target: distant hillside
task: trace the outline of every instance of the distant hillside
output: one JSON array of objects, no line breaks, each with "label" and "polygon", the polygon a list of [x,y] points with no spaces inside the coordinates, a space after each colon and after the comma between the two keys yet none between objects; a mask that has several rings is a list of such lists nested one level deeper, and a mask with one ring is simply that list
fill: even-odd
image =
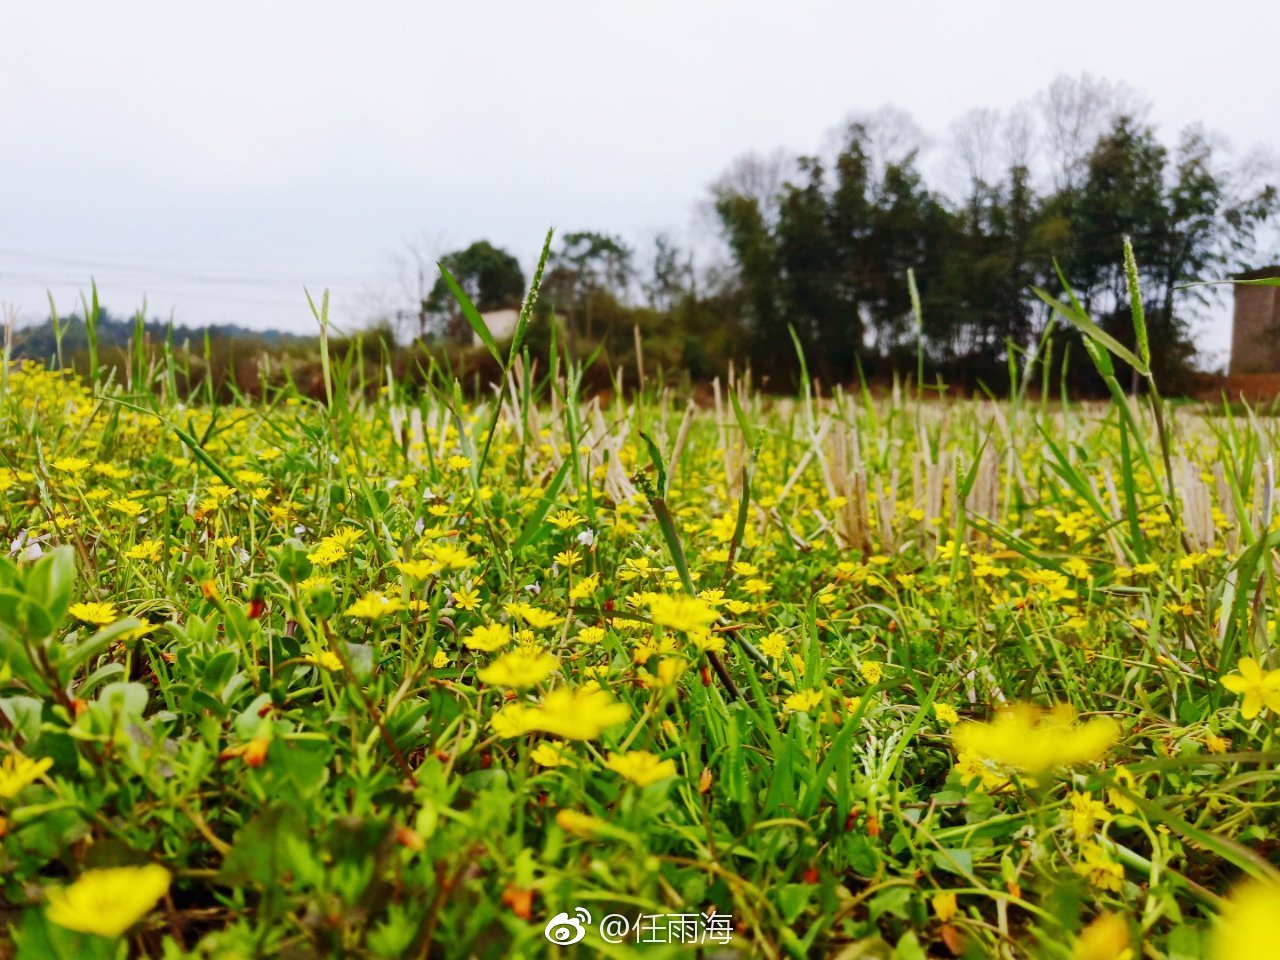
[{"label": "distant hillside", "polygon": [[[194,351],[200,350],[206,333],[213,342],[234,341],[271,347],[290,346],[305,346],[315,342],[315,337],[274,330],[255,330],[234,324],[216,324],[196,327],[176,325],[171,328],[174,347],[180,349],[186,340]],[[52,322],[46,319],[43,323],[17,328],[14,332],[13,357],[46,361],[57,355],[56,340]],[[104,310],[98,324],[99,351],[129,347],[136,325],[133,319],[115,318]],[[87,349],[88,341],[85,324],[80,317],[73,316],[61,319],[63,355],[69,357]],[[152,343],[159,344],[169,337],[171,329],[168,323],[153,319],[143,325]]]}]

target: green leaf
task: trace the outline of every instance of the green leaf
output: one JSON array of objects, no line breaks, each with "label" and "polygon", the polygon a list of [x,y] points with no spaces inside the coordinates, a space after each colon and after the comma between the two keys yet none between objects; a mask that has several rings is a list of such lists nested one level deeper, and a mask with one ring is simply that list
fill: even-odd
[{"label": "green leaf", "polygon": [[39,640],[51,635],[55,629],[45,608],[26,594],[16,590],[0,588],[0,624],[19,635]]},{"label": "green leaf", "polygon": [[1280,286],[1280,277],[1270,277],[1245,280],[1232,279],[1197,281],[1179,285],[1175,288],[1180,290],[1203,285],[1221,285],[1230,284],[1252,286]]},{"label": "green leaf", "polygon": [[555,501],[573,463],[572,459],[566,458],[554,475],[513,545],[513,552],[517,552],[532,544],[545,535],[544,520],[552,505]]},{"label": "green leaf", "polygon": [[497,344],[484,319],[469,297],[444,264],[440,262],[438,266],[443,277],[458,303],[465,318],[498,364],[502,367],[503,363]]},{"label": "green leaf", "polygon": [[937,869],[966,877],[973,877],[973,855],[970,850],[959,848],[945,848],[933,851],[934,863]]},{"label": "green leaf", "polygon": [[[227,485],[233,488],[237,487],[237,482],[204,448],[201,442],[190,433],[165,417],[153,411],[121,399],[103,396],[101,399],[114,403],[141,414],[152,416],[170,428],[187,446],[195,457],[206,466]],[[256,507],[260,513],[265,514],[265,508],[255,503]]]},{"label": "green leaf", "polygon": [[69,603],[75,577],[75,564],[73,547],[61,546],[45,554],[26,575],[26,593],[46,611],[55,629],[64,619]]},{"label": "green leaf", "polygon": [[333,752],[330,744],[303,741],[293,742],[284,739],[274,754],[274,760],[280,776],[287,781],[291,794],[301,799],[311,799],[327,781],[329,776],[329,763]]},{"label": "green leaf", "polygon": [[732,567],[732,562],[738,548],[742,544],[749,515],[752,479],[760,445],[757,441],[747,462],[743,466],[741,472],[741,493],[735,527],[731,538],[725,577],[729,577]]},{"label": "green leaf", "polygon": [[95,702],[106,710],[108,714],[122,718],[140,719],[144,714],[149,696],[147,688],[140,683],[132,682],[114,682],[102,688]]},{"label": "green leaf", "polygon": [[784,884],[777,889],[776,896],[779,909],[784,920],[791,925],[802,912],[817,889],[813,884]]},{"label": "green leaf", "polygon": [[117,940],[90,934],[72,931],[56,924],[47,918],[45,909],[38,906],[25,910],[21,915],[21,924],[13,922],[16,949],[15,960],[70,960],[109,960],[120,955],[116,948],[124,946]]},{"label": "green leaf", "polygon": [[275,884],[294,871],[300,845],[290,841],[306,839],[305,819],[295,807],[281,804],[268,808],[248,822],[239,832],[232,847],[223,860],[219,876],[223,883],[235,885],[253,884],[263,887]]},{"label": "green leaf", "polygon": [[1124,236],[1124,256],[1126,279],[1135,334],[1135,342],[1143,362],[1149,366],[1151,359],[1147,327],[1142,299],[1137,265],[1130,237]]},{"label": "green leaf", "polygon": [[[798,805],[798,809],[801,815],[807,817],[812,816],[823,796],[824,791],[828,786],[833,768],[842,757],[847,757],[851,750],[850,745],[854,732],[861,727],[862,716],[867,706],[865,702],[859,704],[858,708],[845,722],[833,740],[822,761],[816,774],[810,780]],[[837,788],[841,781],[837,780]]]},{"label": "green leaf", "polygon": [[739,727],[740,714],[732,717],[726,727],[727,745],[722,754],[722,780],[726,797],[735,802],[745,802],[748,796],[746,763],[742,748]]},{"label": "green leaf", "polygon": [[[1274,884],[1280,883],[1280,871],[1261,854],[1225,836],[1195,826],[1162,804],[1153,801],[1118,782],[1107,773],[1100,773],[1099,777],[1108,788],[1118,790],[1150,821],[1164,825],[1187,840],[1219,857],[1253,878]],[[1174,798],[1161,798],[1167,803]]]},{"label": "green leaf", "polygon": [[1033,292],[1044,302],[1096,342],[1137,370],[1142,376],[1150,375],[1150,368],[1112,336],[1104,331],[1082,311],[1078,311],[1062,303],[1038,287],[1033,287]]},{"label": "green leaf", "polygon": [[904,886],[892,886],[878,894],[869,901],[869,910],[872,920],[877,920],[882,916],[889,914],[903,920],[909,919],[910,904],[913,896],[913,888]]},{"label": "green leaf", "polygon": [[59,671],[65,683],[78,667],[107,648],[112,643],[116,641],[141,624],[136,618],[129,617],[103,628],[68,654],[59,665]]},{"label": "green leaf", "polygon": [[756,447],[755,433],[742,407],[735,389],[729,389],[729,397],[739,426],[743,433],[748,447]]},{"label": "green leaf", "polygon": [[657,488],[659,498],[665,498],[667,491],[667,474],[662,456],[655,442],[644,432],[640,430],[639,435],[645,443],[658,478]]},{"label": "green leaf", "polygon": [[539,259],[527,293],[521,307],[508,356],[507,369],[511,367],[523,343],[526,331],[539,295],[543,275],[550,253],[554,231],[552,227],[547,232]]}]

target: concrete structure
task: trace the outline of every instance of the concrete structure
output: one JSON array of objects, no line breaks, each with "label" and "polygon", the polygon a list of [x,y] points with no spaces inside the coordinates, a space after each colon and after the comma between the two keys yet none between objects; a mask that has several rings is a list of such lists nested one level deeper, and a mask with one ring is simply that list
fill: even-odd
[{"label": "concrete structure", "polygon": [[[513,336],[520,312],[519,309],[504,309],[487,312],[481,315],[495,340],[500,343],[505,340],[509,339]],[[478,334],[473,333],[473,345],[480,346],[482,341]]]},{"label": "concrete structure", "polygon": [[[1231,375],[1280,373],[1280,286],[1267,286],[1236,284],[1234,288],[1234,309],[1231,359],[1229,371]],[[1244,280],[1280,277],[1280,265],[1235,275],[1233,279]]]}]

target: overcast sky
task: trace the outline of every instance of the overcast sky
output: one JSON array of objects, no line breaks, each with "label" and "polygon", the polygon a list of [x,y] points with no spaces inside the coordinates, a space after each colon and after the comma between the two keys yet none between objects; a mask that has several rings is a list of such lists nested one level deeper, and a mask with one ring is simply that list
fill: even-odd
[{"label": "overcast sky", "polygon": [[[408,243],[435,255],[483,236],[531,262],[547,227],[608,230],[644,245],[661,228],[687,235],[708,185],[736,155],[751,149],[813,151],[848,114],[896,104],[941,141],[951,121],[973,107],[1009,108],[1044,88],[1058,74],[1087,72],[1135,87],[1154,104],[1150,117],[1166,137],[1199,119],[1237,145],[1280,144],[1280,66],[1272,50],[1273,7],[1262,2],[999,2],[831,3],[685,0],[678,2],[282,2],[154,3],[65,0],[0,7],[0,302],[18,305],[27,321],[46,316],[46,288],[68,309],[93,275],[110,310],[126,314],[147,298],[149,313],[191,323],[221,321],[304,330],[311,322],[301,287],[332,288],[338,321],[353,324],[395,293],[395,257]],[[1229,339],[1226,310],[1200,342],[1219,351]]]}]

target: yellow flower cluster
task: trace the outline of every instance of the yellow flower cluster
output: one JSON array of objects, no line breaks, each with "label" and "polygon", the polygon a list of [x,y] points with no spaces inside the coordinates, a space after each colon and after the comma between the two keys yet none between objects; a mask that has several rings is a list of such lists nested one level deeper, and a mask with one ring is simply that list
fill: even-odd
[{"label": "yellow flower cluster", "polygon": [[1018,704],[1001,711],[993,722],[987,723],[970,721],[956,726],[952,735],[958,751],[1035,777],[1058,767],[1067,767],[1099,760],[1120,737],[1119,725],[1108,717],[1098,717],[1083,723],[1076,722],[1075,711],[1067,704],[1048,710],[1029,704]]}]

